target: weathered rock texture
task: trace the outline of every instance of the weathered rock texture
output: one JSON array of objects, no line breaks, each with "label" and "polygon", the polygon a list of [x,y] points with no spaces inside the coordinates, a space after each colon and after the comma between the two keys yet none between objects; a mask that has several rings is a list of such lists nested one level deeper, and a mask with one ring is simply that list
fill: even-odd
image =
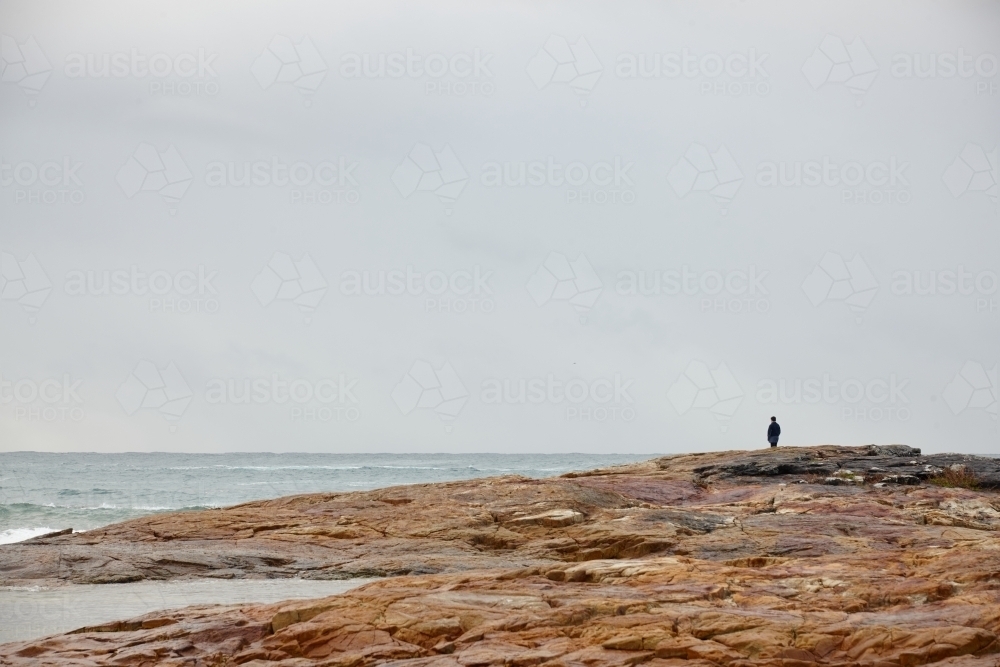
[{"label": "weathered rock texture", "polygon": [[0,548],[0,568],[9,584],[45,581],[114,581],[182,576],[344,576],[406,573],[331,598],[257,606],[184,608],[47,639],[0,646],[0,664],[368,665],[394,663],[416,666],[647,665],[654,667],[861,665],[875,667],[1000,666],[1000,497],[995,491],[948,488],[925,483],[948,466],[964,465],[986,487],[1000,485],[1000,460],[952,455],[927,456],[899,446],[888,448],[828,447],[687,455],[545,480],[506,477],[358,493],[300,496],[211,511],[152,516],[80,535],[63,535]]}]

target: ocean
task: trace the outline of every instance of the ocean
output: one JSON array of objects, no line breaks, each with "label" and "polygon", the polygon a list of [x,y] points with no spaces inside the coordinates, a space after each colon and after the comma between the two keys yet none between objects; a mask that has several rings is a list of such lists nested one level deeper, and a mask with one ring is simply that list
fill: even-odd
[{"label": "ocean", "polygon": [[[0,544],[17,542],[40,534],[66,528],[82,531],[152,513],[226,506],[253,500],[310,492],[365,490],[394,485],[434,482],[507,474],[541,477],[646,459],[651,455],[542,454],[538,455],[468,454],[283,454],[257,453],[209,454],[136,453],[119,454],[0,452]],[[264,602],[335,594],[370,581],[366,579],[343,581],[281,580],[207,580],[147,581],[110,585],[60,585],[52,587],[0,587],[0,643],[35,638],[154,611],[193,604]]]},{"label": "ocean", "polygon": [[72,528],[78,532],[152,513],[228,506],[248,501],[303,493],[364,490],[396,485],[445,481],[508,474],[517,474],[537,478],[651,458],[652,455],[534,454],[380,454],[240,453],[216,454],[134,453],[114,454],[13,452],[0,454],[0,544],[16,542],[51,531]]}]

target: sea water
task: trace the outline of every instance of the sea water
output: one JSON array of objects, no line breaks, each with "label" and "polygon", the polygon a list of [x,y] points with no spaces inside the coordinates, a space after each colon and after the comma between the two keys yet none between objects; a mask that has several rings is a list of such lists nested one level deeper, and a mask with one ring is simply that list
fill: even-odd
[{"label": "sea water", "polygon": [[43,533],[69,528],[82,531],[156,512],[223,507],[253,500],[316,492],[365,490],[396,485],[445,481],[487,476],[515,474],[538,478],[645,459],[651,455],[535,454],[307,454],[239,453],[225,454],[125,453],[121,454],[0,452],[0,544],[20,541]]},{"label": "sea water", "polygon": [[271,580],[221,580],[205,579],[167,582],[145,581],[123,584],[85,585],[70,585],[50,587],[0,587],[0,643],[27,640],[105,623],[132,618],[151,612],[194,605],[216,604],[268,603],[291,599],[314,598],[338,594],[374,580],[360,579],[321,581],[297,579]]},{"label": "sea water", "polygon": [[[472,454],[281,454],[257,453],[217,454],[129,453],[123,454],[0,452],[0,544],[20,541],[39,534],[67,528],[82,531],[152,513],[228,506],[248,501],[303,493],[365,490],[389,486],[513,474],[538,478],[646,459],[650,455],[541,454],[535,455]],[[335,594],[369,581],[252,580],[197,580],[96,585],[62,585],[50,587],[0,587],[0,642],[31,639],[96,624],[130,618],[153,611],[196,604],[262,603]]]}]

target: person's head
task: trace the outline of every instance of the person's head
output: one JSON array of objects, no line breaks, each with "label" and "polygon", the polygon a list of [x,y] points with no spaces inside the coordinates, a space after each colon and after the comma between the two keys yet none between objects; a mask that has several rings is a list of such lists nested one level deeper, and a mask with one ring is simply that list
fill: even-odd
[{"label": "person's head", "polygon": [[772,416],[771,419],[772,422],[776,422],[776,417],[774,416]]}]

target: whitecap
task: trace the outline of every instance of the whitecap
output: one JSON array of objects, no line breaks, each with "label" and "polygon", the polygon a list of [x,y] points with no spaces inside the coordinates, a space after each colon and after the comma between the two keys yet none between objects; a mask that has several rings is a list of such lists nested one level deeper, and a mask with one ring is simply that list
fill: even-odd
[{"label": "whitecap", "polygon": [[0,544],[8,544],[15,543],[30,539],[37,536],[56,531],[52,527],[39,527],[37,528],[14,528],[0,531]]}]

